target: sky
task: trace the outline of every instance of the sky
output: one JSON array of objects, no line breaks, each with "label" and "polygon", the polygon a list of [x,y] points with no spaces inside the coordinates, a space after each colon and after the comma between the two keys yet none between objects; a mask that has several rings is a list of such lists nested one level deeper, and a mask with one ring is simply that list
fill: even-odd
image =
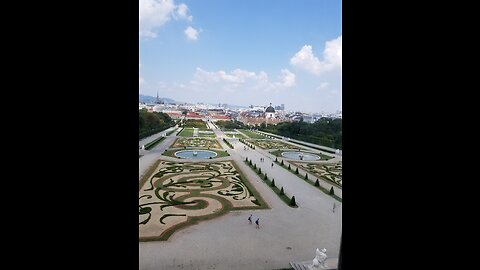
[{"label": "sky", "polygon": [[190,103],[223,103],[235,105],[275,105],[285,104],[285,109],[307,112],[335,112],[342,109],[341,69],[342,65],[342,0],[140,0],[140,19],[139,40],[140,44],[139,83],[139,94],[156,96],[158,90],[159,96]]}]

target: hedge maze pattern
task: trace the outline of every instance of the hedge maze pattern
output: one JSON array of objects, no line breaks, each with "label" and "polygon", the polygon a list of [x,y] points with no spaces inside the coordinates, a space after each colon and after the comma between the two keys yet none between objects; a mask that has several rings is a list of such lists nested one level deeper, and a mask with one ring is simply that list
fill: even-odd
[{"label": "hedge maze pattern", "polygon": [[224,214],[232,210],[269,208],[256,191],[241,175],[232,161],[188,163],[177,163],[160,160],[150,175],[144,178],[140,184],[139,199],[139,229],[140,241],[166,240],[177,230],[186,226],[197,223],[198,221],[210,219]]},{"label": "hedge maze pattern", "polygon": [[333,163],[327,164],[323,163],[314,163],[294,162],[290,162],[295,165],[319,177],[331,182],[337,186],[342,188],[342,163]]}]

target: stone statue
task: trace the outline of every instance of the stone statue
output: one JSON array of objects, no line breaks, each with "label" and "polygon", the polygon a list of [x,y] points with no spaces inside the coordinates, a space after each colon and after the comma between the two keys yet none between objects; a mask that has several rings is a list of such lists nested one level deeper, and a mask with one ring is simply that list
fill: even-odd
[{"label": "stone statue", "polygon": [[316,251],[316,255],[314,259],[312,261],[312,267],[311,265],[310,269],[317,269],[321,268],[324,269],[326,268],[326,264],[325,264],[327,257],[326,253],[326,249],[324,248],[321,250],[320,251],[317,247]]}]

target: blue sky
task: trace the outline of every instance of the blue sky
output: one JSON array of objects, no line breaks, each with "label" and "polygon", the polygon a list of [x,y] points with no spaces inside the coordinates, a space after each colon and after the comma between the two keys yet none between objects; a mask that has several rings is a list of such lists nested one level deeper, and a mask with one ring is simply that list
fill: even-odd
[{"label": "blue sky", "polygon": [[271,102],[275,105],[285,104],[287,110],[296,110],[314,112],[334,112],[341,109],[341,38],[342,32],[341,1],[330,0],[202,0],[140,0],[140,74],[139,93],[155,96],[158,90],[160,96],[187,102],[225,103],[239,105],[263,105]]}]

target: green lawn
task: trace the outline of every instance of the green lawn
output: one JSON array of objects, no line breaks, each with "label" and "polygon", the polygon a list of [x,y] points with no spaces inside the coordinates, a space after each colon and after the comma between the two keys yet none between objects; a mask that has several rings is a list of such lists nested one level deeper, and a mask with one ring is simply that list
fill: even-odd
[{"label": "green lawn", "polygon": [[180,136],[185,137],[192,137],[193,135],[193,128],[184,128],[182,132],[178,135]]},{"label": "green lawn", "polygon": [[238,130],[243,133],[249,137],[255,139],[265,139],[268,138],[262,135],[260,135],[249,130],[243,129]]}]

